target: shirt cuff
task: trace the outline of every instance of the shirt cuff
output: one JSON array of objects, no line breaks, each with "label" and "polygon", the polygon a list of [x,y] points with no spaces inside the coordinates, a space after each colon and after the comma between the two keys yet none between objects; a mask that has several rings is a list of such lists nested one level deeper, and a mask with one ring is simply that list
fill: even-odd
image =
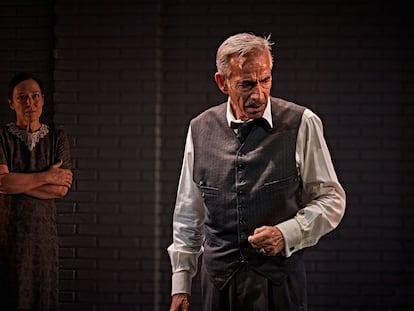
[{"label": "shirt cuff", "polygon": [[290,219],[275,226],[282,232],[285,244],[285,248],[283,252],[283,256],[289,257],[295,252],[301,249],[302,234],[301,227],[295,219]]},{"label": "shirt cuff", "polygon": [[192,294],[191,293],[192,279],[191,274],[187,271],[179,271],[172,274],[172,288],[171,295],[182,293]]}]

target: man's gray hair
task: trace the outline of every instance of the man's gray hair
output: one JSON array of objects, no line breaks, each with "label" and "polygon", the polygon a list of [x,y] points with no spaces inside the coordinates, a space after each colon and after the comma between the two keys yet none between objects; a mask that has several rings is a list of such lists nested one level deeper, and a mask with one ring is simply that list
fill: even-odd
[{"label": "man's gray hair", "polygon": [[234,57],[238,58],[239,64],[241,66],[245,60],[246,56],[251,55],[260,54],[266,51],[269,53],[271,68],[273,67],[273,58],[271,53],[273,42],[270,41],[270,34],[266,37],[262,37],[255,35],[251,33],[239,33],[228,38],[221,44],[217,51],[216,58],[216,64],[217,70],[222,76],[229,77],[231,73],[230,60]]}]

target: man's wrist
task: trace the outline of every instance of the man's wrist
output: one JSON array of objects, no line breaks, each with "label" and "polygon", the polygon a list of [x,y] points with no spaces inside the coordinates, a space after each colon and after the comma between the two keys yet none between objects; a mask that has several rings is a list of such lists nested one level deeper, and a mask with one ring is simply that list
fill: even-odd
[{"label": "man's wrist", "polygon": [[192,279],[191,274],[187,271],[179,271],[172,274],[172,288],[171,295],[187,293],[185,294],[191,294]]},{"label": "man's wrist", "polygon": [[297,221],[293,218],[288,220],[277,225],[276,226],[281,232],[283,236],[284,240],[285,248],[284,246],[283,255],[287,257],[288,257],[298,250],[297,248],[301,243],[302,234],[301,229]]}]

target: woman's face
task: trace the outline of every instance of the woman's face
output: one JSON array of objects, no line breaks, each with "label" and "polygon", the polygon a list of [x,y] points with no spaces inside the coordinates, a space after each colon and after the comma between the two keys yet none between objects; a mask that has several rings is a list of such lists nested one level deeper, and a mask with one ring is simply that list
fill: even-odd
[{"label": "woman's face", "polygon": [[41,91],[39,84],[33,79],[29,79],[21,82],[14,87],[12,99],[9,102],[10,108],[15,111],[16,115],[16,123],[19,127],[23,127],[25,128],[33,124],[39,123],[40,116],[41,116],[44,103],[44,96]]}]

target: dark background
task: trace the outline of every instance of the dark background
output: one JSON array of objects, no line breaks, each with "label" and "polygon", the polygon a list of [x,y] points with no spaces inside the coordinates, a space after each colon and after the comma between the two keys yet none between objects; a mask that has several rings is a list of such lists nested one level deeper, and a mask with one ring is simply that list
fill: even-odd
[{"label": "dark background", "polygon": [[[201,111],[226,99],[216,86],[214,80],[216,48],[227,36],[244,31],[270,36],[274,42],[275,69],[272,94],[308,107],[317,113],[324,123],[326,137],[338,175],[347,193],[347,210],[341,225],[306,252],[310,310],[413,310],[414,249],[413,236],[414,213],[413,142],[413,16],[402,1],[278,0],[234,1],[68,0],[44,1],[2,0],[0,6],[0,123],[13,120],[6,96],[8,81],[16,71],[31,71],[44,80],[48,91],[43,121],[63,127],[71,138],[75,183],[68,196],[58,202],[60,250],[60,299],[63,310],[91,311],[168,310],[170,291],[170,264],[166,249],[171,242],[171,221],[186,132],[189,120]],[[199,277],[194,280],[193,310],[199,310]]]}]

